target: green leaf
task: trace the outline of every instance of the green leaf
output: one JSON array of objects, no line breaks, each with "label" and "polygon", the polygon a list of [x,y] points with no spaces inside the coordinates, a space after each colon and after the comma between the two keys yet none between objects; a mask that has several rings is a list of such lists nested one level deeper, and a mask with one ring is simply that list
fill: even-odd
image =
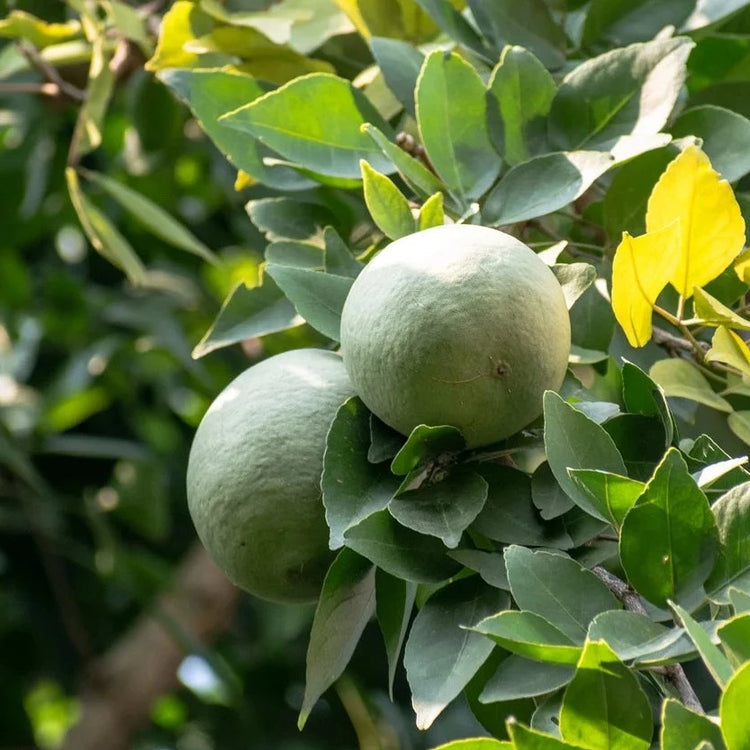
[{"label": "green leaf", "polygon": [[329,429],[324,457],[321,484],[326,517],[330,532],[329,545],[333,550],[343,545],[345,532],[376,511],[384,510],[398,488],[398,481],[385,467],[373,464],[368,459],[368,451],[370,444],[370,413],[358,397],[352,397],[340,406]]},{"label": "green leaf", "polygon": [[565,77],[558,90],[550,111],[550,135],[555,146],[562,150],[611,149],[621,136],[633,134],[644,135],[657,133],[666,123],[675,105],[685,78],[685,63],[694,43],[686,38],[677,37],[650,41],[612,50],[584,62]]},{"label": "green leaf", "polygon": [[449,556],[469,569],[478,573],[482,579],[491,586],[509,591],[509,587],[503,554],[495,552],[489,552],[473,549],[459,549],[449,552]]},{"label": "green leaf", "polygon": [[[555,478],[546,460],[537,467],[532,476],[531,490],[533,505],[538,509],[542,519],[548,520],[560,517],[576,505],[564,491]],[[516,540],[512,540],[524,544],[529,543]]]},{"label": "green leaf", "polygon": [[111,263],[122,270],[134,285],[141,285],[146,279],[147,271],[130,244],[109,220],[87,197],[80,186],[77,173],[71,166],[65,171],[69,196],[79,220],[89,240],[96,250]]},{"label": "green leaf", "polygon": [[569,476],[568,469],[588,469],[601,470],[621,475],[626,475],[625,464],[612,439],[602,427],[567,403],[556,393],[549,391],[544,394],[544,414],[545,418],[544,441],[548,462],[557,481],[569,497],[586,512],[598,517],[600,513],[588,494]]},{"label": "green leaf", "polygon": [[744,318],[699,287],[694,287],[694,315],[703,323],[707,323],[714,326],[725,326],[732,329],[750,330],[750,321]]},{"label": "green leaf", "polygon": [[379,129],[369,123],[362,127],[362,132],[369,136],[396,168],[401,176],[412,189],[423,198],[427,198],[437,192],[441,191],[444,187],[438,178],[420,162],[398,146],[390,141]]},{"label": "green leaf", "polygon": [[558,664],[576,664],[582,651],[581,646],[577,645],[561,631],[542,617],[531,612],[508,610],[482,620],[472,629],[487,636],[512,653],[534,660]]},{"label": "green leaf", "polygon": [[563,738],[590,750],[649,750],[653,729],[650,704],[642,690],[635,675],[620,661],[610,647],[603,641],[588,641],[576,667],[576,673],[565,691],[560,716],[560,728]]},{"label": "green leaf", "polygon": [[215,350],[249,339],[288,329],[300,325],[304,322],[270,276],[263,274],[261,284],[250,289],[241,281],[225,299],[219,312],[211,326],[192,352],[193,358],[199,358]]},{"label": "green leaf", "polygon": [[562,51],[566,41],[564,32],[554,21],[546,4],[541,0],[528,0],[522,4],[511,0],[467,0],[478,25],[486,38],[490,39],[498,55],[508,45],[517,45],[526,48],[536,55],[547,68],[553,69],[562,67],[565,62],[565,57]]},{"label": "green leaf", "polygon": [[720,173],[722,177],[730,182],[735,182],[750,171],[750,120],[728,109],[711,105],[703,105],[683,111],[671,126],[670,131],[674,137],[695,136],[702,139],[702,148],[709,157],[713,168]]},{"label": "green leaf", "polygon": [[398,452],[404,443],[405,439],[404,436],[394,430],[380,420],[375,415],[371,415],[370,420],[370,438],[371,442],[368,451],[368,460],[372,463],[379,463],[383,461],[392,459]]},{"label": "green leaf", "polygon": [[457,547],[465,530],[474,520],[484,505],[487,498],[488,485],[482,477],[472,472],[455,472],[444,479],[433,484],[425,484],[416,489],[398,494],[388,505],[388,509],[393,517],[404,526],[418,532],[439,538],[449,548]]},{"label": "green leaf", "polygon": [[626,514],[634,504],[645,488],[645,483],[630,478],[604,471],[580,469],[570,469],[569,474],[575,483],[587,494],[599,517],[609,522],[617,528],[621,525]]},{"label": "green leaf", "polygon": [[601,612],[612,609],[620,609],[621,604],[599,578],[573,560],[560,554],[541,551],[534,551],[512,544],[504,553],[508,578],[513,597],[519,608],[542,616],[576,643],[584,643],[590,621]]},{"label": "green leaf", "polygon": [[723,750],[725,746],[722,737],[720,728],[706,716],[692,711],[673,698],[667,698],[663,703],[660,739],[660,750],[683,750],[687,747],[694,748],[704,741],[710,742],[716,750]]},{"label": "green leaf", "polygon": [[264,254],[267,264],[285,266],[302,269],[321,271],[325,270],[325,256],[323,248],[311,242],[305,242],[294,240],[277,240],[268,244]]},{"label": "green leaf", "polygon": [[621,561],[629,581],[639,593],[657,606],[664,606],[668,600],[689,594],[702,585],[710,573],[717,555],[718,537],[716,526],[708,501],[691,476],[684,459],[676,448],[670,448],[667,452],[635,504],[625,517],[621,527],[620,542]]},{"label": "green leaf", "polygon": [[724,692],[720,699],[719,712],[721,723],[721,729],[726,745],[727,750],[745,750],[750,744],[750,716],[747,709],[747,697],[750,693],[750,663],[747,663],[733,675],[726,685]]},{"label": "green leaf", "polygon": [[746,444],[750,445],[750,411],[737,411],[730,414],[727,419],[727,423],[733,433],[739,437]]},{"label": "green leaf", "polygon": [[288,197],[275,197],[251,200],[246,203],[245,209],[253,223],[271,241],[284,239],[299,240],[310,240],[318,238],[324,227],[334,222],[335,217],[328,209],[320,205]]},{"label": "green leaf", "polygon": [[349,81],[326,73],[313,73],[295,79],[281,87],[260,97],[220,119],[225,124],[252,135],[291,161],[321,174],[335,177],[356,178],[360,176],[359,160],[365,159],[381,172],[391,172],[390,164],[360,129],[365,122],[374,123],[381,131],[390,129],[363,94],[353,87]]},{"label": "green leaf", "polygon": [[564,293],[568,309],[572,308],[577,299],[594,283],[597,277],[597,273],[595,267],[588,263],[581,263],[576,262],[568,263],[554,264],[551,268],[562,288]]},{"label": "green leaf", "polygon": [[233,58],[239,58],[242,70],[262,80],[277,84],[281,84],[302,75],[314,73],[333,73],[333,66],[328,62],[303,55],[286,45],[275,43],[259,30],[248,26],[218,25],[208,33],[190,40],[185,48],[202,55],[218,54]]},{"label": "green leaf", "polygon": [[493,70],[488,86],[488,124],[490,135],[497,151],[509,165],[513,166],[547,151],[546,118],[556,91],[554,80],[539,59],[524,47],[508,46],[502,52],[499,63]]},{"label": "green leaf", "polygon": [[352,278],[305,269],[300,269],[276,265],[267,265],[266,270],[291,302],[299,314],[314,328],[333,340],[338,341],[340,333],[340,318],[342,309],[352,283]]},{"label": "green leaf", "polygon": [[337,231],[331,225],[324,229],[323,235],[324,247],[324,262],[325,270],[329,273],[355,278],[363,268],[363,264],[356,259]]},{"label": "green leaf", "polygon": [[92,44],[90,63],[84,101],[79,110],[69,154],[68,163],[74,164],[101,145],[104,122],[115,85],[115,76],[110,64],[112,53],[105,43],[105,35],[99,34]]},{"label": "green leaf", "polygon": [[713,391],[710,384],[695,366],[688,361],[680,358],[671,358],[655,362],[650,368],[649,375],[663,390],[666,396],[685,398],[692,400],[723,412],[729,412],[733,410],[730,403]]},{"label": "green leaf", "polygon": [[497,670],[486,684],[479,698],[482,703],[490,703],[511,700],[526,697],[534,697],[548,693],[566,685],[574,675],[574,668],[569,665],[537,662],[514,655],[510,655],[502,661]]},{"label": "green leaf", "polygon": [[554,546],[565,548],[573,546],[573,542],[564,530],[559,520],[545,525],[536,511],[532,502],[532,486],[527,474],[507,466],[488,464],[480,464],[476,469],[488,483],[488,496],[484,507],[471,528],[496,542],[523,544],[535,546]]},{"label": "green leaf", "polygon": [[483,40],[474,29],[449,0],[417,0],[418,4],[422,7],[442,30],[452,39],[470,49],[481,57],[491,60],[491,54]]},{"label": "green leaf", "polygon": [[513,747],[517,750],[564,750],[568,749],[581,750],[580,746],[570,744],[555,736],[541,732],[536,729],[528,728],[521,724],[511,720],[508,721],[508,732],[513,740]]},{"label": "green leaf", "polygon": [[492,146],[487,129],[485,88],[476,70],[459,55],[436,50],[426,57],[420,73],[415,94],[417,119],[422,143],[433,167],[450,191],[465,202],[477,199],[492,185],[500,171],[501,159]]},{"label": "green leaf", "polygon": [[580,196],[605,172],[614,164],[614,157],[603,151],[569,151],[543,154],[521,163],[509,170],[487,196],[482,210],[483,222],[494,225],[506,225],[546,215],[563,208]]},{"label": "green leaf", "polygon": [[439,583],[456,574],[461,566],[445,554],[445,547],[438,539],[420,534],[404,527],[396,522],[386,509],[372,514],[355,526],[347,530],[344,536],[346,545],[374,562],[378,567],[395,576],[417,583]]},{"label": "green leaf", "polygon": [[432,750],[513,750],[513,746],[510,742],[497,740],[493,738],[487,738],[481,737],[479,738],[470,738],[452,741],[434,748]]},{"label": "green leaf", "polygon": [[183,225],[152,201],[141,194],[103,174],[84,170],[79,170],[87,179],[100,187],[155,236],[169,244],[198,256],[211,263],[220,263],[215,254]]},{"label": "green leaf", "polygon": [[667,25],[679,28],[689,15],[695,4],[694,0],[592,0],[587,13],[583,31],[582,43],[587,46],[596,42],[607,43],[611,46],[623,46],[630,43],[652,39]]},{"label": "green leaf", "polygon": [[376,62],[379,66],[388,87],[412,117],[416,116],[414,95],[418,76],[424,60],[424,55],[411,44],[402,40],[373,36],[370,40],[370,46]]},{"label": "green leaf", "polygon": [[663,391],[643,370],[633,363],[625,361],[622,368],[623,398],[627,411],[647,416],[658,416],[664,428],[665,438],[665,448],[672,444],[676,432],[676,428]]},{"label": "green leaf", "polygon": [[713,601],[723,604],[729,603],[728,592],[732,586],[750,593],[750,482],[745,482],[729,490],[710,508],[715,516],[719,539],[719,551],[715,566],[706,584],[707,591]]},{"label": "green leaf", "polygon": [[[591,641],[604,640],[622,661],[646,660],[656,652],[663,650],[663,642],[673,633],[668,628],[655,622],[647,615],[632,611],[619,609],[603,612],[596,616],[590,624],[587,637]],[[675,639],[680,636],[676,633]]]},{"label": "green leaf", "polygon": [[448,704],[457,696],[488,657],[493,648],[492,642],[469,629],[485,617],[507,606],[509,602],[508,594],[488,586],[477,577],[471,577],[448,585],[431,596],[415,618],[404,650],[404,660],[418,729],[427,729]]},{"label": "green leaf", "polygon": [[378,569],[376,573],[376,614],[379,626],[384,640],[388,664],[388,684],[389,696],[393,701],[393,686],[399,659],[410,621],[416,593],[416,584],[404,581]]},{"label": "green leaf", "polygon": [[342,675],[365,627],[375,611],[375,568],[371,563],[348,549],[343,549],[332,564],[325,579],[313,621],[307,652],[305,692],[297,724],[301,730],[318,698]]},{"label": "green leaf", "polygon": [[188,105],[206,133],[232,164],[260,182],[280,190],[296,190],[311,187],[315,183],[286,166],[270,165],[263,158],[274,153],[258,142],[220,120],[221,115],[254,101],[266,92],[253,77],[230,70],[213,70],[178,68],[171,68],[158,71],[157,77]]},{"label": "green leaf", "polygon": [[387,237],[394,240],[415,232],[415,223],[408,201],[392,181],[372,168],[366,161],[362,160],[360,164],[362,172],[363,186],[365,202],[372,218],[376,225]]},{"label": "green leaf", "polygon": [[459,430],[451,426],[437,426],[419,425],[412,430],[408,438],[394,458],[391,464],[391,471],[397,475],[405,476],[427,462],[433,460],[439,460],[447,455],[457,453],[465,448],[465,441]]},{"label": "green leaf", "polygon": [[423,204],[420,209],[417,221],[417,230],[421,231],[436,226],[442,226],[445,222],[443,193],[439,192],[429,197]]},{"label": "green leaf", "polygon": [[663,422],[657,417],[650,417],[639,414],[617,414],[606,422],[603,426],[607,432],[612,438],[621,454],[626,466],[629,476],[635,479],[645,481],[649,478],[662,457],[666,442],[665,432]]},{"label": "green leaf", "polygon": [[714,644],[709,636],[697,621],[684,609],[677,604],[671,603],[670,605],[675,614],[677,621],[683,626],[694,643],[707,669],[719,687],[725,688],[732,675],[733,671],[729,662],[719,648]]},{"label": "green leaf", "polygon": [[728,596],[732,606],[736,613],[745,612],[750,612],[750,594],[734,587],[730,587]]},{"label": "green leaf", "polygon": [[750,662],[750,613],[745,613],[733,617],[718,628],[717,632],[727,657],[734,668],[739,668],[744,662]]}]

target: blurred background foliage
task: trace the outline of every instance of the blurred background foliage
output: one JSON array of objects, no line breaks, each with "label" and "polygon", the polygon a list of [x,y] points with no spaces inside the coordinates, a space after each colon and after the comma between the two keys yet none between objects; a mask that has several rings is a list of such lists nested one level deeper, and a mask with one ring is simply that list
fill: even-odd
[{"label": "blurred background foliage", "polygon": [[[192,45],[156,45],[160,19],[173,4],[156,0],[144,4],[107,0],[8,0],[0,6],[0,533],[0,749],[64,747],[66,732],[79,720],[87,689],[96,688],[97,665],[172,586],[196,542],[185,502],[184,477],[191,436],[209,402],[231,378],[258,358],[293,345],[315,345],[325,340],[306,324],[195,359],[190,354],[213,322],[223,302],[238,284],[256,285],[267,239],[258,228],[303,240],[332,216],[345,241],[362,252],[381,239],[366,214],[359,183],[351,191],[294,177],[301,231],[278,225],[289,214],[255,202],[253,224],[244,204],[280,194],[235,170],[200,129],[189,110],[143,66],[149,58],[189,68],[191,54],[207,66],[233,62],[276,85],[309,70],[331,71],[358,82],[383,116],[408,129],[410,124],[374,67],[365,36],[393,37],[418,44],[433,39],[438,29],[412,1],[212,0],[182,4],[191,20]],[[223,622],[213,624],[213,643],[205,643],[167,622],[185,654],[174,686],[157,700],[129,746],[142,750],[422,748],[483,731],[462,701],[448,709],[427,733],[417,733],[401,669],[390,703],[382,639],[371,623],[343,680],[318,703],[301,735],[295,727],[304,687],[304,659],[312,608],[271,605],[240,595]],[[718,18],[705,33],[696,25],[695,40],[684,96],[691,105],[715,104],[750,117],[750,11],[737,0],[721,10],[720,3],[665,3],[688,24],[697,5]],[[630,15],[619,1],[539,0],[581,44],[572,53],[577,61],[615,45],[651,39],[665,23],[652,2],[640,2]],[[624,217],[608,215],[600,200],[582,208],[581,216],[554,215],[539,240],[550,240],[553,233],[581,243],[614,244]],[[595,294],[589,304],[578,306],[582,329],[604,340],[576,343],[606,350],[615,324]],[[646,156],[636,167],[644,177],[637,187],[645,196],[664,166],[658,153],[652,166]],[[150,670],[160,655],[135,654],[136,669]],[[745,177],[738,197],[748,205]],[[604,369],[600,387],[610,387]]]}]

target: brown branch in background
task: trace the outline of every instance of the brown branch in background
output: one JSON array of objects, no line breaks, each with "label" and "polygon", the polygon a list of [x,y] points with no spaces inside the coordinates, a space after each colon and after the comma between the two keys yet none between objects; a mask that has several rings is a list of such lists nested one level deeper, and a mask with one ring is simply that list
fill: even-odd
[{"label": "brown branch in background", "polygon": [[19,50],[34,68],[49,82],[56,85],[60,93],[77,102],[83,102],[85,99],[85,92],[62,78],[56,69],[46,61],[42,57],[37,49],[32,45],[24,41],[19,41],[17,44]]},{"label": "brown branch in background", "polygon": [[155,699],[178,686],[177,670],[186,653],[172,631],[177,627],[184,635],[184,640],[208,643],[229,627],[239,592],[215,565],[201,545],[195,544],[178,569],[173,588],[161,596],[152,610],[141,615],[127,633],[106,653],[93,664],[87,683],[81,693],[81,713],[79,721],[67,734],[61,750],[126,750],[130,748],[133,733],[148,724],[152,705]]},{"label": "brown branch in background", "polygon": [[[627,583],[601,566],[595,566],[592,571],[606,584],[609,589],[623,604],[626,610],[649,616],[639,594]],[[703,708],[692,686],[688,680],[683,669],[680,664],[671,664],[657,669],[673,687],[686,707],[703,714]]]}]

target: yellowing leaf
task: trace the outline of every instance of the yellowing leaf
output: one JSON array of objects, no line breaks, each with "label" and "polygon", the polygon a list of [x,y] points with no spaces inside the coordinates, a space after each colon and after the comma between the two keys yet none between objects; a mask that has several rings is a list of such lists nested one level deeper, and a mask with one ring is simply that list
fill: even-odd
[{"label": "yellowing leaf", "polygon": [[746,248],[736,259],[734,265],[734,269],[740,279],[747,284],[750,284],[750,248]]},{"label": "yellowing leaf", "polygon": [[195,3],[184,0],[177,0],[169,9],[163,17],[158,41],[154,55],[147,62],[145,66],[147,70],[155,71],[167,68],[191,68],[197,66],[199,59],[199,54],[186,50],[185,45],[192,40],[211,32],[214,27],[214,20]]},{"label": "yellowing leaf", "polygon": [[716,326],[722,325],[741,330],[750,330],[750,321],[742,317],[701,288],[694,287],[694,315],[700,322]]},{"label": "yellowing leaf", "polygon": [[612,272],[612,307],[617,320],[633,347],[643,347],[650,340],[652,332],[652,310],[657,298],[674,274],[679,258],[679,249],[681,242],[680,220],[675,221],[655,231],[633,238],[625,231],[614,256]]},{"label": "yellowing leaf", "polygon": [[691,145],[671,162],[653,189],[648,202],[646,220],[647,233],[654,232],[679,219],[683,227],[677,266],[669,281],[684,298],[692,296],[694,286],[702,286],[717,277],[741,251],[745,237],[745,225],[731,187],[712,167],[707,155],[697,145]]},{"label": "yellowing leaf", "polygon": [[717,361],[728,364],[736,368],[745,375],[750,376],[750,350],[747,345],[738,334],[721,325],[716,331],[712,340],[712,347],[706,355],[706,360],[710,362]]},{"label": "yellowing leaf", "polygon": [[238,170],[238,172],[234,184],[234,190],[238,192],[250,187],[258,183],[258,180],[242,170]]}]

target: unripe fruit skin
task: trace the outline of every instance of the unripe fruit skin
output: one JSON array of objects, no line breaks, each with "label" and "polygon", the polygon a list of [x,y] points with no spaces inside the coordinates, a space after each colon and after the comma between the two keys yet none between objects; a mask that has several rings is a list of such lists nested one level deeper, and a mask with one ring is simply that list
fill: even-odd
[{"label": "unripe fruit skin", "polygon": [[316,600],[331,558],[320,483],[327,432],[339,405],[355,393],[338,354],[316,349],[299,349],[276,355],[249,368],[232,381],[213,402],[196,431],[190,454],[187,475],[188,505],[197,533],[216,563],[238,587],[266,600],[292,603]]},{"label": "unripe fruit skin", "polygon": [[462,431],[470,448],[486,445],[506,438],[524,428],[541,413],[543,391],[559,389],[564,379],[570,350],[570,322],[564,295],[555,275],[532,250],[510,235],[483,226],[452,225],[432,228],[402,238],[390,244],[369,263],[354,282],[341,313],[341,343],[344,362],[352,382],[368,408],[391,427],[406,435],[419,424],[455,426]]}]

